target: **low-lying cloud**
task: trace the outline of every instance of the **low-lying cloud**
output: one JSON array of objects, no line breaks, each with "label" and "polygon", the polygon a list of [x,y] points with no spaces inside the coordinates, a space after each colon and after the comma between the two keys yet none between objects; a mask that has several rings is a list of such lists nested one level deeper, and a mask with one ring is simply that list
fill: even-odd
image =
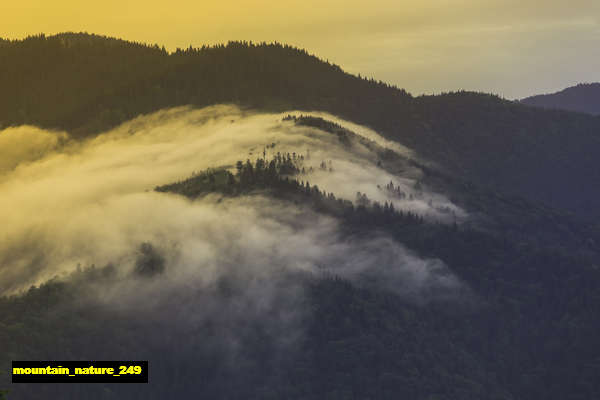
[{"label": "low-lying cloud", "polygon": [[[376,200],[387,201],[388,197],[378,186],[393,181],[410,189],[415,179],[391,175],[376,165],[377,159],[365,148],[343,148],[332,134],[282,121],[281,115],[248,113],[231,106],[218,106],[199,110],[177,108],[138,118],[86,142],[70,143],[65,133],[48,132],[32,127],[13,128],[0,132],[1,150],[8,156],[0,174],[0,220],[4,221],[0,241],[0,294],[12,293],[74,270],[77,265],[116,265],[125,282],[131,279],[141,243],[150,243],[164,260],[165,270],[157,280],[148,280],[140,285],[209,287],[225,277],[238,276],[250,289],[253,282],[264,282],[282,271],[338,275],[361,285],[373,285],[413,299],[424,300],[459,289],[462,285],[441,261],[421,258],[386,236],[364,239],[342,237],[336,220],[286,203],[260,196],[225,199],[213,195],[193,201],[171,194],[153,192],[155,186],[185,178],[195,171],[217,166],[233,166],[236,160],[261,156],[266,144],[275,143],[267,157],[278,151],[310,152],[310,162],[332,161],[332,171],[316,170],[304,178],[337,196],[353,199],[357,190]],[[460,211],[440,194],[428,193],[429,200],[398,201],[398,207],[421,207],[424,214],[436,215],[430,199]],[[124,296],[126,291],[105,290],[104,298]],[[20,150],[23,142],[29,143],[31,151]]]},{"label": "low-lying cloud", "polygon": [[19,165],[38,160],[50,152],[57,149],[66,142],[68,137],[65,133],[55,132],[49,132],[33,126],[22,126],[18,127],[8,128],[0,132],[0,175],[7,173]]}]

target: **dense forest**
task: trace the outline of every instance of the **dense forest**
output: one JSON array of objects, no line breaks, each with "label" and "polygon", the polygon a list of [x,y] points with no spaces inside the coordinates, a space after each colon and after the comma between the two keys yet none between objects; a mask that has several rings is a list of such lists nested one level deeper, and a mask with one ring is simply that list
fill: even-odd
[{"label": "dense forest", "polygon": [[592,183],[599,181],[600,118],[557,110],[542,110],[481,93],[460,92],[431,96],[414,97],[402,90],[384,83],[347,74],[337,66],[321,60],[303,50],[276,43],[231,42],[226,45],[181,49],[170,53],[161,48],[94,35],[67,33],[49,37],[42,35],[16,41],[0,41],[0,127],[26,123],[64,130],[79,137],[97,133],[138,115],[171,106],[186,105],[204,106],[217,103],[230,103],[266,110],[304,109],[326,111],[371,127],[387,137],[400,142],[456,174],[479,184],[572,212],[583,218],[598,217],[597,200],[600,196],[600,187]]},{"label": "dense forest", "polygon": [[[240,160],[232,169],[215,167],[181,181],[155,188],[160,193],[175,193],[195,200],[204,196],[269,196],[340,220],[346,237],[366,237],[382,231],[424,256],[441,258],[469,287],[448,297],[438,294],[426,303],[417,303],[367,284],[353,284],[334,275],[297,274],[284,280],[279,302],[285,303],[292,285],[301,285],[309,312],[299,318],[305,334],[282,353],[274,336],[282,333],[256,320],[236,322],[235,329],[243,329],[243,352],[233,365],[227,364],[228,353],[212,339],[222,323],[217,316],[190,332],[173,323],[165,338],[163,322],[142,315],[134,319],[114,314],[85,295],[104,285],[116,285],[120,278],[114,266],[82,268],[65,279],[58,279],[30,289],[25,295],[0,299],[2,342],[8,344],[2,363],[13,359],[40,358],[48,353],[48,343],[60,344],[62,354],[84,359],[89,352],[111,354],[130,347],[160,370],[153,373],[151,386],[105,385],[93,388],[73,385],[14,387],[14,395],[74,398],[85,393],[86,398],[144,398],[150,395],[168,397],[245,398],[340,399],[363,398],[392,399],[588,399],[600,396],[598,326],[600,271],[600,257],[598,249],[577,247],[566,242],[562,248],[535,239],[508,235],[500,221],[491,228],[434,223],[418,215],[397,210],[388,203],[380,204],[359,193],[355,202],[339,199],[304,180],[301,151],[274,155],[272,159]],[[174,294],[187,302],[203,304],[209,296],[215,296],[223,306],[234,303],[241,290],[235,280],[223,280],[214,288]],[[150,243],[142,243],[132,274],[161,282],[164,265]],[[316,119],[302,119],[298,123],[328,125]],[[476,192],[472,194],[485,203],[485,195]],[[166,343],[181,343],[162,351]],[[514,203],[508,209],[525,207]],[[554,222],[561,226],[560,216]]]}]

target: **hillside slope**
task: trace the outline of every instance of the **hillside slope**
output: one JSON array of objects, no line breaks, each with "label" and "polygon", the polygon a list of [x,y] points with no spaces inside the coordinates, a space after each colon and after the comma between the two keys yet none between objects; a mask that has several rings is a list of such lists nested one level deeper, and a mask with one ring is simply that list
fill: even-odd
[{"label": "hillside slope", "polygon": [[[251,275],[242,257],[212,285],[190,284],[172,287],[173,267],[152,261],[161,258],[161,244],[141,246],[149,251],[137,255],[134,270],[123,276],[123,265],[82,268],[62,280],[56,279],[16,297],[0,298],[0,310],[10,352],[0,359],[0,367],[12,359],[39,358],[40,353],[51,359],[67,352],[74,358],[127,357],[149,360],[154,376],[148,385],[41,386],[12,386],[13,393],[24,399],[47,397],[104,399],[109,398],[166,398],[291,399],[403,398],[418,399],[574,399],[597,398],[600,393],[597,365],[600,348],[597,340],[599,301],[596,289],[600,280],[597,250],[573,251],[539,243],[532,235],[526,242],[512,235],[436,223],[372,203],[355,207],[351,203],[298,180],[306,178],[285,153],[269,160],[242,163],[235,173],[212,167],[187,179],[155,188],[158,196],[172,198],[174,194],[221,205],[237,200],[277,199],[278,208],[285,203],[300,211],[305,225],[296,221],[296,234],[312,228],[311,212],[317,212],[319,221],[335,215],[341,225],[341,239],[356,244],[385,233],[391,240],[406,244],[420,256],[441,258],[467,287],[433,287],[431,300],[421,304],[392,289],[402,281],[386,287],[380,278],[397,267],[380,262],[358,277],[344,276],[344,269],[319,257],[319,268],[329,272],[277,268],[275,274]],[[111,307],[110,296],[130,288],[131,282],[136,282],[136,294],[152,292],[156,300],[138,304],[120,296],[118,311]],[[251,307],[240,307],[255,300],[256,293],[270,293],[272,303],[260,300],[262,314]],[[276,241],[278,252],[286,247],[285,234]],[[229,235],[226,244],[235,249],[237,237]],[[241,238],[253,236],[253,228],[247,227]],[[26,335],[27,331],[48,333],[43,335]],[[260,291],[252,290],[257,281]]]}]

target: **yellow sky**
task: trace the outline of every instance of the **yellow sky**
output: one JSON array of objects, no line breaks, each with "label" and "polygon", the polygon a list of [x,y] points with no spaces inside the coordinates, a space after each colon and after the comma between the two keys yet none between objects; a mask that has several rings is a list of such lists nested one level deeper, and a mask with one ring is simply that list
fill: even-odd
[{"label": "yellow sky", "polygon": [[17,38],[42,32],[49,34],[67,31],[84,31],[163,45],[170,49],[242,39],[258,41],[279,41],[299,46],[341,65],[344,69],[396,84],[416,94],[461,89],[491,91],[511,98],[555,90],[581,81],[600,81],[600,0],[360,0],[279,0],[169,0],[108,0],[98,1],[66,0],[0,0],[0,37]]}]

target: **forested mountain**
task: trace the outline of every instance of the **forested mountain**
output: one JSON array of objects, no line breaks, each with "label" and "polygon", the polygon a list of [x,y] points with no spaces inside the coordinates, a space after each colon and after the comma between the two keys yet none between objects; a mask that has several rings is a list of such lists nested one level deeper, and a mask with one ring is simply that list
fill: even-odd
[{"label": "forested mountain", "polygon": [[566,110],[595,115],[600,115],[600,83],[586,83],[567,88],[561,91],[549,94],[535,95],[520,100],[521,103],[542,108]]},{"label": "forested mountain", "polygon": [[[88,295],[102,288],[121,285],[117,266],[87,267],[62,280],[53,280],[18,297],[0,299],[4,327],[2,341],[8,344],[9,358],[52,357],[46,343],[61,343],[60,351],[80,359],[92,354],[116,354],[126,348],[147,359],[153,367],[152,384],[139,387],[123,385],[14,387],[14,393],[29,398],[39,395],[69,398],[148,398],[201,396],[211,398],[252,399],[341,399],[354,398],[399,399],[587,399],[599,396],[598,364],[600,348],[597,340],[600,274],[598,250],[564,242],[565,248],[508,234],[506,220],[492,231],[435,223],[366,198],[355,205],[302,180],[302,159],[285,153],[272,158],[238,162],[234,173],[222,168],[212,168],[181,181],[155,188],[160,193],[174,193],[195,199],[217,194],[225,198],[271,196],[306,211],[312,210],[341,219],[346,240],[371,237],[383,231],[425,256],[441,257],[470,287],[458,294],[436,287],[433,300],[421,305],[381,289],[381,282],[370,283],[367,276],[360,286],[334,275],[319,277],[313,274],[283,272],[275,300],[284,305],[299,287],[305,295],[302,306],[311,311],[298,317],[304,335],[292,344],[280,345],[279,341],[290,336],[289,328],[272,327],[259,318],[226,320],[226,327],[243,333],[234,364],[229,364],[229,351],[219,338],[223,322],[218,314],[191,328],[178,322],[177,317],[159,317],[169,305],[146,304],[136,317],[128,316],[126,308],[115,315],[108,306]],[[248,283],[229,276],[210,289],[181,289],[169,300],[187,313],[218,300],[220,314],[236,309]],[[166,282],[163,260],[151,244],[142,244],[131,276],[147,281]],[[484,205],[499,200],[476,195]],[[509,211],[528,206],[508,205]],[[22,332],[40,332],[31,338]],[[324,122],[299,120],[299,124]],[[565,223],[556,217],[557,226]]]},{"label": "forested mountain", "polygon": [[[0,362],[0,399],[8,388],[8,399],[156,399],[171,398],[254,399],[579,400],[600,398],[600,223],[600,186],[600,117],[565,111],[540,109],[487,94],[464,92],[415,97],[396,87],[352,75],[299,49],[279,44],[237,42],[170,53],[162,48],[94,35],[69,33],[0,43],[0,150],[17,154],[0,172]],[[149,360],[149,384],[9,384],[10,360],[65,360],[134,359]],[[20,152],[26,143],[34,154]]]},{"label": "forested mountain", "polygon": [[416,150],[418,154],[474,182],[570,211],[586,218],[600,213],[595,205],[600,197],[600,186],[593,184],[599,180],[600,118],[555,110],[539,110],[486,94],[462,92],[431,96],[414,97],[400,89],[345,73],[339,68],[310,55],[305,51],[279,44],[235,42],[214,47],[190,48],[169,53],[156,46],[149,46],[86,34],[62,34],[50,37],[38,36],[19,41],[3,41],[0,45],[0,126],[28,123],[65,130],[80,137],[93,134],[138,115],[166,107],[189,104],[203,106],[218,103],[232,103],[266,110],[307,109],[326,111],[375,129],[387,137]]}]

